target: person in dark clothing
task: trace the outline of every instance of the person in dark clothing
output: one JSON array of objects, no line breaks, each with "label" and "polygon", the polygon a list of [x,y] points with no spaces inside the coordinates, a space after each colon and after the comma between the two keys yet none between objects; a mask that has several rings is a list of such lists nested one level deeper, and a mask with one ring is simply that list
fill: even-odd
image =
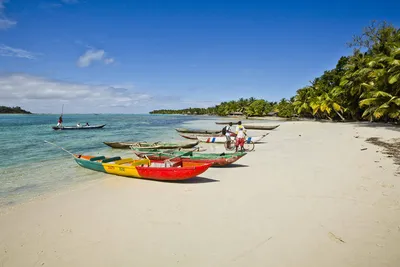
[{"label": "person in dark clothing", "polygon": [[62,125],[63,119],[62,121],[62,116],[60,116],[58,122],[57,126],[62,127]]}]

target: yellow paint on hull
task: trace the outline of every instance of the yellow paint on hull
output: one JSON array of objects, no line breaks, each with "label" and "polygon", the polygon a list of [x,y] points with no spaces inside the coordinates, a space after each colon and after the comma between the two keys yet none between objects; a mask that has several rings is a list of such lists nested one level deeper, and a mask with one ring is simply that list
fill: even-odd
[{"label": "yellow paint on hull", "polygon": [[[117,161],[114,163],[104,163],[102,164],[104,168],[107,173],[119,175],[124,176],[134,177],[141,178],[141,177],[136,168],[136,166],[146,165],[150,165],[150,160],[146,159],[138,160],[125,159]],[[125,163],[132,163],[129,165],[122,165]]]},{"label": "yellow paint on hull", "polygon": [[102,165],[107,173],[112,174],[123,176],[125,176],[141,178],[141,177],[138,172],[138,171],[135,166],[127,166],[112,164],[103,163]]}]

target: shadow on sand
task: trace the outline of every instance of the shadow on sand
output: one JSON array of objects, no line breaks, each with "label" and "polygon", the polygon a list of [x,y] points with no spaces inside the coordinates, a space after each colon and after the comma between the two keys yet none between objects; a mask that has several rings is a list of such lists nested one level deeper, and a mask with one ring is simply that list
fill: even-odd
[{"label": "shadow on sand", "polygon": [[359,127],[379,128],[381,128],[398,132],[400,132],[400,125],[396,125],[388,123],[377,123],[363,122],[359,122],[361,123],[356,123],[356,126]]},{"label": "shadow on sand", "polygon": [[229,164],[231,165],[223,166],[213,166],[212,168],[224,169],[227,168],[236,168],[245,167],[249,167],[248,165],[238,164]]},{"label": "shadow on sand", "polygon": [[178,181],[161,181],[163,182],[177,184],[195,184],[208,183],[219,182],[219,180],[211,179],[212,178],[207,178],[199,176],[186,180]]}]

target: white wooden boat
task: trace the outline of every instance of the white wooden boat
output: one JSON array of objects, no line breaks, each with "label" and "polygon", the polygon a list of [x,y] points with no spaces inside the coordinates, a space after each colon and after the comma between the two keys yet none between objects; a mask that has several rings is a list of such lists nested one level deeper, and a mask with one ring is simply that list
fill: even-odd
[{"label": "white wooden boat", "polygon": [[[209,143],[225,143],[227,140],[225,136],[221,136],[207,137],[197,136],[197,138],[200,142]],[[252,142],[254,143],[258,142],[266,136],[269,134],[267,132],[266,134],[259,136],[250,137],[246,137],[245,142],[248,143]],[[231,137],[231,140],[234,140],[234,137]]]}]

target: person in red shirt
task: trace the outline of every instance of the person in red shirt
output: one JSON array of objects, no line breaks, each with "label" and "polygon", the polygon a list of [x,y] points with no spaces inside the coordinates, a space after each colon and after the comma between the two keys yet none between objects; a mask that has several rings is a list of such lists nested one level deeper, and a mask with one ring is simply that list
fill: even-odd
[{"label": "person in red shirt", "polygon": [[243,150],[244,152],[244,146],[246,134],[246,130],[242,124],[240,120],[236,128],[236,152],[238,151],[239,145],[242,152]]}]

